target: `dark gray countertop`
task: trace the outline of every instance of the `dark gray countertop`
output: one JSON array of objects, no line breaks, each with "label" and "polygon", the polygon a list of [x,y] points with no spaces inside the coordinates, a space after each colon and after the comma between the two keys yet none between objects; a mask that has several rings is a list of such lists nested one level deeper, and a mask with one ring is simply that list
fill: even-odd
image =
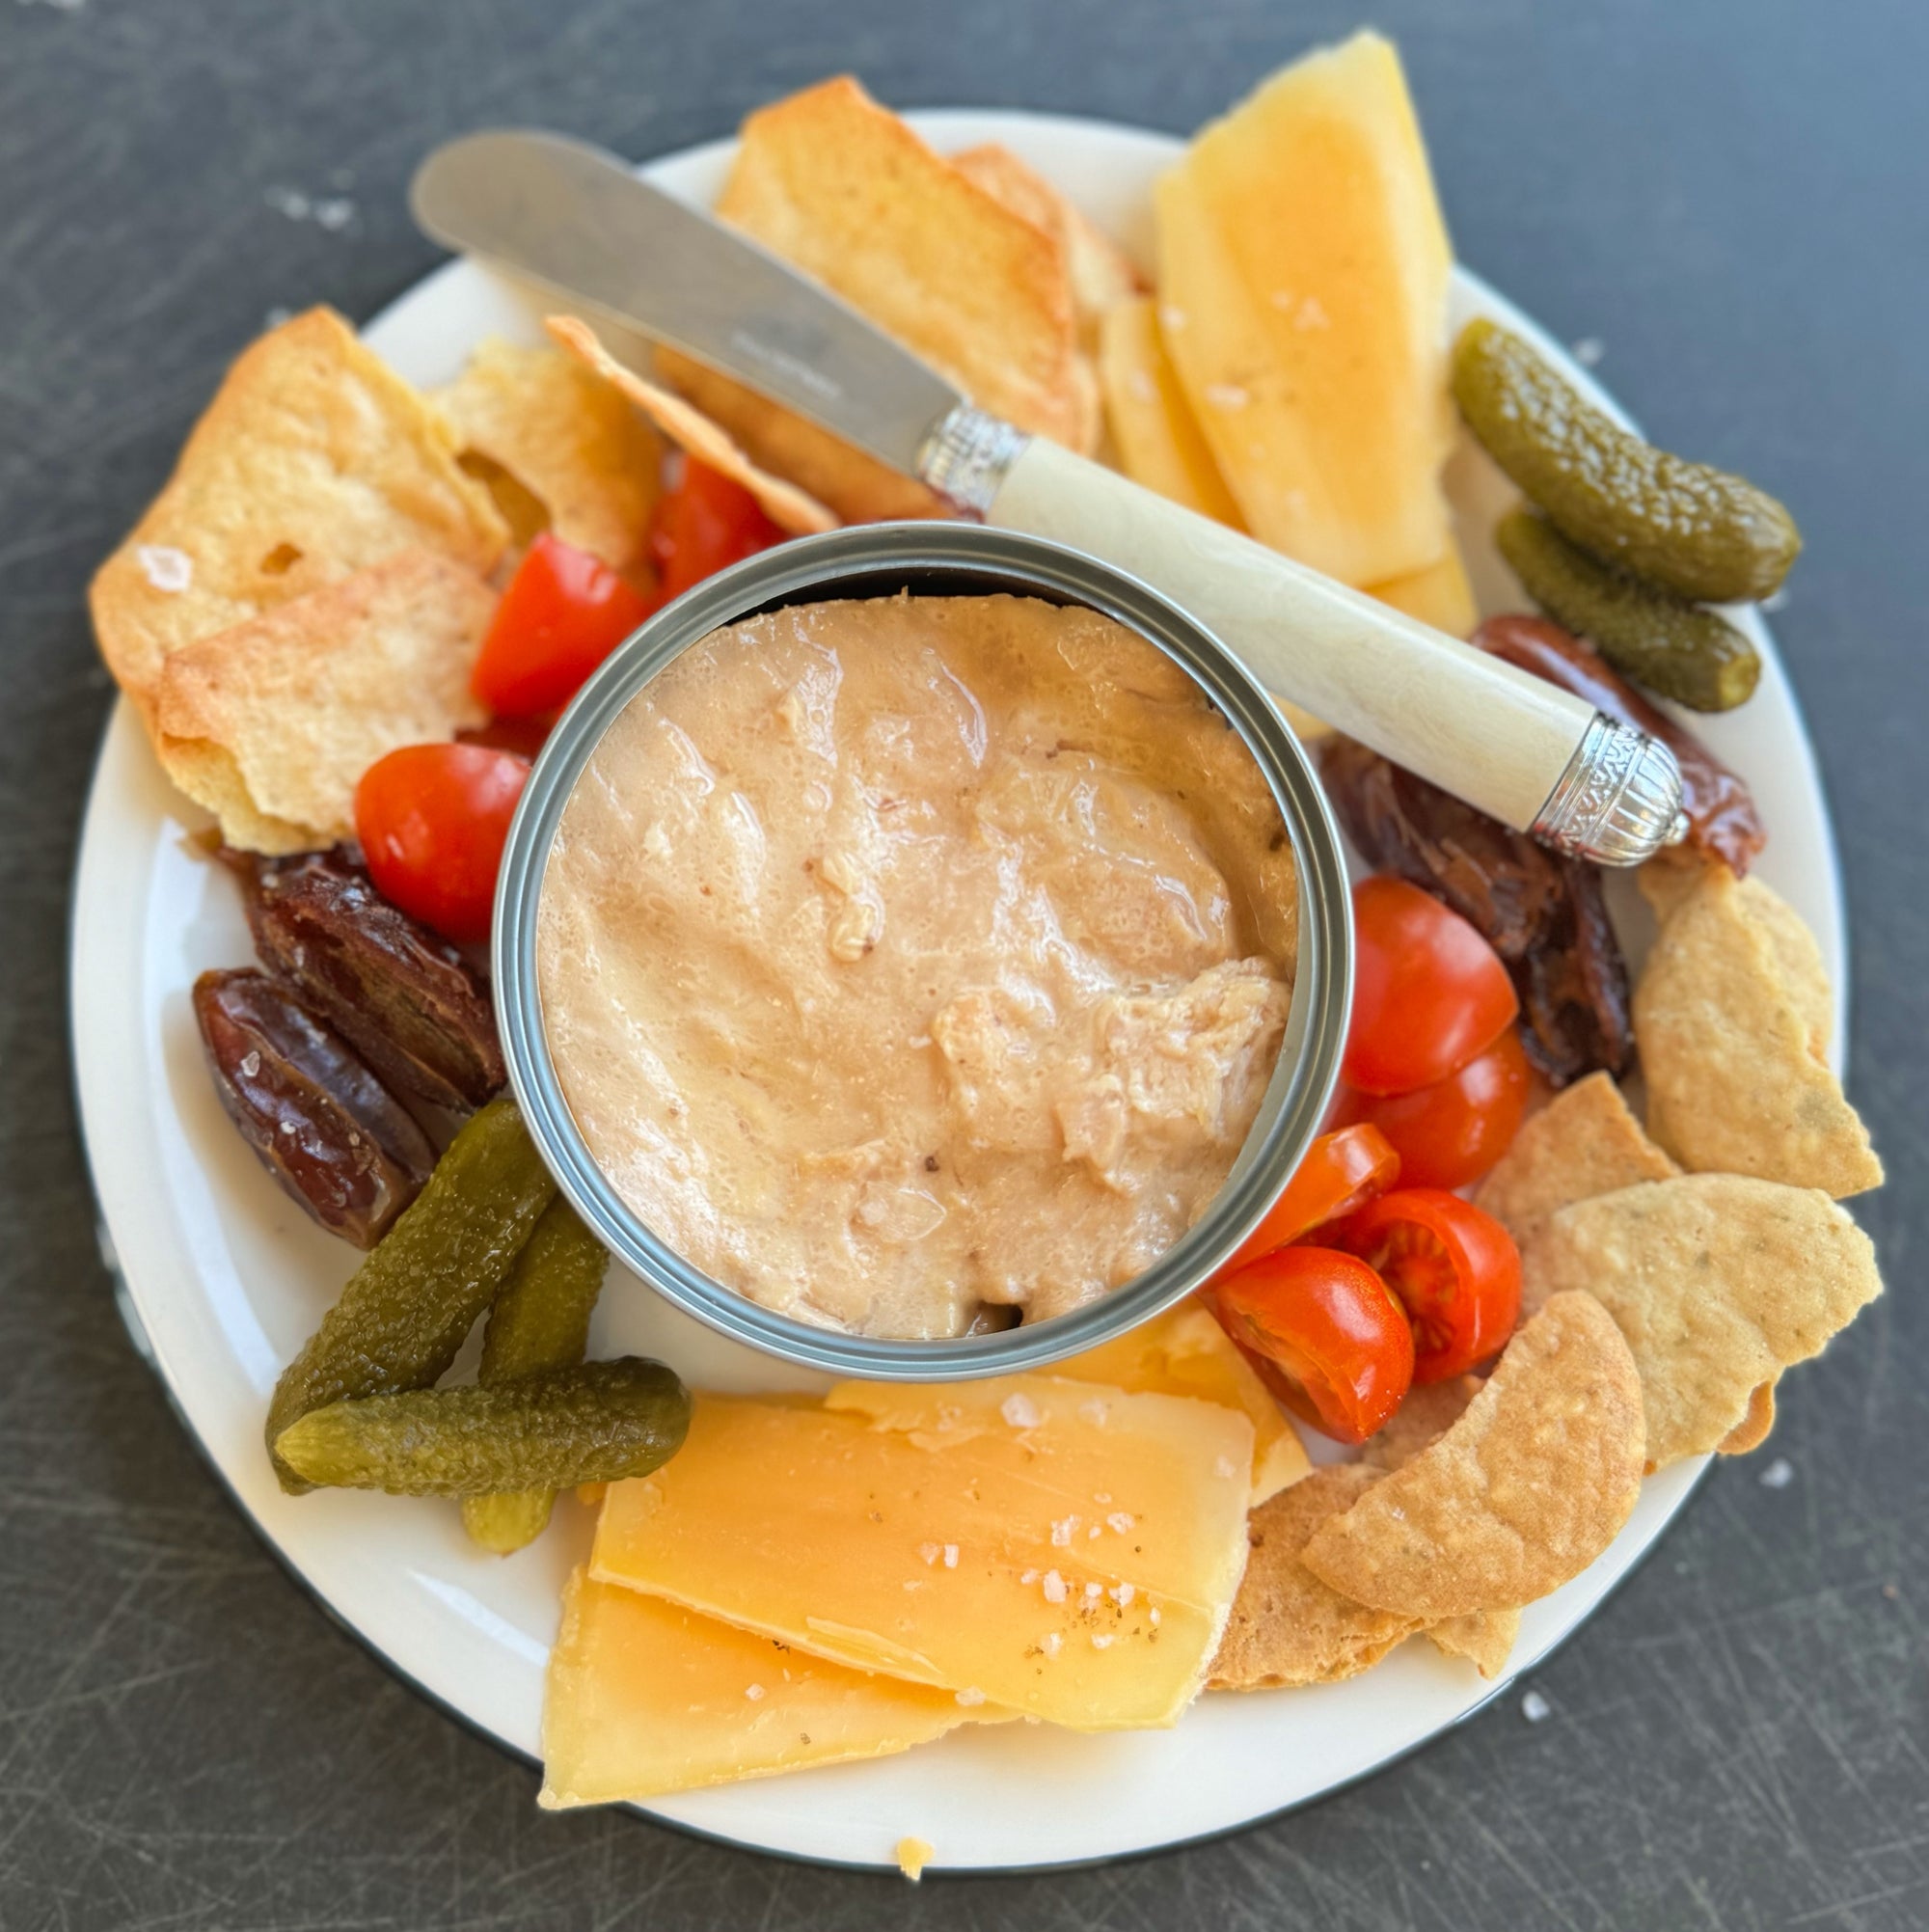
[{"label": "dark gray countertop", "polygon": [[[531,1775],[407,1692],[293,1586],[226,1501],[121,1333],[99,1260],[68,1085],[63,932],[77,822],[108,694],[81,610],[85,578],[153,490],[224,364],[275,309],[325,299],[366,317],[432,264],[399,197],[410,164],[437,138],[485,122],[549,122],[639,155],[727,131],[747,107],[844,66],[895,104],[979,102],[1072,110],[1186,130],[1284,57],[1357,23],[1359,0],[983,0],[967,9],[910,0],[8,0],[0,9],[0,1925],[38,1928],[394,1928],[783,1927],[1264,1928],[1903,1928],[1929,1925],[1928,1311],[1915,1273],[1928,1250],[1929,869],[1918,831],[1929,691],[1919,605],[1929,390],[1918,336],[1929,308],[1929,10],[1915,0],[1383,0],[1371,14],[1402,40],[1460,253],[1565,338],[1598,337],[1606,380],[1669,440],[1760,476],[1796,505],[1809,543],[1778,628],[1813,725],[1841,831],[1855,938],[1853,1086],[1890,1165],[1889,1188],[1858,1208],[1883,1249],[1891,1293],[1816,1366],[1789,1378],[1772,1450],[1719,1468],[1653,1559],[1535,1682],[1547,1715],[1527,1721],[1521,1685],[1460,1730],[1361,1788],[1223,1843],[1077,1875],[905,1885],[738,1855],[620,1815],[540,1816]],[[341,203],[343,226],[287,218],[270,199],[283,189]]]}]

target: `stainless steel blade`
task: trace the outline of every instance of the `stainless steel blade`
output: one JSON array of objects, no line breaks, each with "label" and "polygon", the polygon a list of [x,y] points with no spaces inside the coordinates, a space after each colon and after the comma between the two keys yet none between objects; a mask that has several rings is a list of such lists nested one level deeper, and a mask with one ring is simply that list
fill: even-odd
[{"label": "stainless steel blade", "polygon": [[830,293],[757,245],[635,176],[622,161],[589,145],[544,132],[506,130],[465,135],[427,156],[411,183],[411,207],[419,227],[445,245],[488,259],[578,306],[584,303],[747,384],[896,468],[913,475],[926,436],[964,397],[954,387]]}]

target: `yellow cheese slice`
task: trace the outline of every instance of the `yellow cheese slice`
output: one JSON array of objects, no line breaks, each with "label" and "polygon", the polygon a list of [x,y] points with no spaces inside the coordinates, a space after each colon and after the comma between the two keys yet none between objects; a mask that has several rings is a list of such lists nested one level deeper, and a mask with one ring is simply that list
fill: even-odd
[{"label": "yellow cheese slice", "polygon": [[644,1591],[849,1666],[937,1686],[973,1707],[981,1701],[1083,1730],[1160,1726],[1174,1722],[1199,1689],[1244,1567],[1254,1432],[1247,1417],[1210,1403],[1039,1375],[917,1388],[845,1382],[816,1410],[700,1395],[683,1450],[657,1474],[610,1487],[590,1561],[595,1579]]},{"label": "yellow cheese slice", "polygon": [[1055,1375],[1117,1386],[1129,1392],[1153,1392],[1206,1401],[1245,1414],[1253,1425],[1255,1439],[1251,1498],[1255,1507],[1309,1473],[1311,1465],[1301,1441],[1264,1385],[1209,1311],[1188,1300],[1120,1337],[1052,1367]]},{"label": "yellow cheese slice", "polygon": [[579,1569],[565,1587],[561,1628],[550,1662],[543,1723],[545,1780],[539,1802],[548,1809],[634,1800],[822,1764],[900,1753],[968,1722],[1002,1720],[1003,1712],[966,1708],[949,1692],[849,1670],[651,1596],[593,1581]]},{"label": "yellow cheese slice", "polygon": [[1116,302],[1102,317],[1099,367],[1108,424],[1125,473],[1135,481],[1193,510],[1243,531],[1245,524],[1190,408],[1160,337],[1155,301],[1148,296]]},{"label": "yellow cheese slice", "polygon": [[1478,612],[1473,591],[1457,545],[1451,542],[1447,551],[1437,561],[1421,569],[1367,586],[1372,596],[1454,637],[1465,639],[1476,626]]}]

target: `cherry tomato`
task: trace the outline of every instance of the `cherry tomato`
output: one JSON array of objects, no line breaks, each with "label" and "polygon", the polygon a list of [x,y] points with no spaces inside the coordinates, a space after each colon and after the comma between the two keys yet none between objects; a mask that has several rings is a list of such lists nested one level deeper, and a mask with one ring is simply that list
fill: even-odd
[{"label": "cherry tomato", "polygon": [[1415,1338],[1403,1309],[1370,1266],[1348,1254],[1314,1246],[1282,1247],[1240,1269],[1207,1293],[1220,1321],[1278,1398],[1296,1415],[1341,1442],[1362,1442],[1384,1424],[1403,1399],[1413,1379]]},{"label": "cherry tomato", "polygon": [[1406,1185],[1455,1189],[1484,1175],[1505,1154],[1519,1128],[1534,1079],[1516,1030],[1510,1027],[1485,1051],[1442,1081],[1399,1096],[1376,1096],[1347,1091],[1342,1097],[1338,1118],[1347,1123],[1371,1123],[1398,1154],[1398,1176]]},{"label": "cherry tomato", "polygon": [[1299,1238],[1321,1224],[1348,1214],[1394,1184],[1400,1175],[1400,1157],[1377,1129],[1370,1125],[1348,1125],[1316,1138],[1291,1180],[1261,1222],[1214,1278],[1219,1281],[1255,1260]]},{"label": "cherry tomato", "polygon": [[653,605],[597,558],[544,531],[534,538],[501,599],[470,677],[473,693],[498,716],[522,717],[555,711],[565,705],[599,664],[648,616]]},{"label": "cherry tomato", "polygon": [[1518,999],[1501,959],[1476,928],[1434,897],[1403,880],[1377,876],[1356,884],[1353,895],[1356,935],[1355,989],[1343,1076],[1349,1086],[1372,1094],[1403,1093],[1443,1080],[1488,1048],[1516,1016]]},{"label": "cherry tomato", "polygon": [[388,900],[454,941],[478,941],[488,938],[497,875],[510,822],[530,769],[529,761],[511,752],[473,745],[434,744],[400,748],[380,758],[361,778],[355,797],[357,830],[374,884]]},{"label": "cherry tomato", "polygon": [[681,480],[659,500],[652,527],[651,545],[663,598],[666,601],[726,566],[784,540],[786,533],[765,512],[748,490],[699,461],[686,457]]},{"label": "cherry tomato", "polygon": [[1370,1265],[1403,1307],[1412,1324],[1415,1348],[1412,1381],[1423,1385],[1455,1376],[1496,1353],[1508,1338],[1518,1318],[1521,1288],[1520,1255],[1510,1236],[1499,1222],[1461,1197],[1435,1187],[1401,1188],[1380,1197],[1333,1231],[1335,1244]]},{"label": "cherry tomato", "polygon": [[539,753],[554,723],[553,716],[539,713],[524,718],[499,717],[480,726],[461,729],[456,734],[456,743],[512,751],[532,761]]}]

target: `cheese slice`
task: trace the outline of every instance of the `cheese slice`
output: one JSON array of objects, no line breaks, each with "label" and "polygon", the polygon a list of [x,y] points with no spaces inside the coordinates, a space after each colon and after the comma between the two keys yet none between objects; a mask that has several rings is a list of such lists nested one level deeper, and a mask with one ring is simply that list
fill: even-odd
[{"label": "cheese slice", "polygon": [[1140,297],[1116,303],[1102,317],[1099,367],[1108,423],[1126,474],[1135,481],[1193,510],[1243,531],[1245,524],[1186,398],[1160,336],[1154,298]]},{"label": "cheese slice", "polygon": [[1450,540],[1449,549],[1434,562],[1421,569],[1367,586],[1368,594],[1455,638],[1466,639],[1478,621],[1478,609],[1458,545]]},{"label": "cheese slice", "polygon": [[1209,1401],[1246,1415],[1255,1429],[1251,1501],[1255,1507],[1309,1473],[1311,1464],[1303,1445],[1272,1396],[1210,1313],[1190,1299],[1118,1338],[1054,1366],[1055,1375],[1117,1386],[1129,1392],[1152,1392]]},{"label": "cheese slice", "polygon": [[706,1619],[666,1601],[593,1581],[579,1568],[565,1587],[561,1628],[550,1661],[543,1723],[545,1781],[539,1801],[547,1810],[640,1799],[816,1765],[901,1753],[967,1722],[1000,1720],[1005,1713],[963,1706],[952,1693],[853,1671],[788,1648],[776,1641]]},{"label": "cheese slice", "polygon": [[819,1410],[700,1395],[681,1453],[655,1475],[610,1487],[590,1561],[593,1578],[656,1594],[857,1670],[877,1671],[1079,1730],[1170,1725],[1199,1691],[1245,1563],[1253,1430],[1247,1417],[1211,1403],[1037,1375],[926,1387],[841,1383]]}]

